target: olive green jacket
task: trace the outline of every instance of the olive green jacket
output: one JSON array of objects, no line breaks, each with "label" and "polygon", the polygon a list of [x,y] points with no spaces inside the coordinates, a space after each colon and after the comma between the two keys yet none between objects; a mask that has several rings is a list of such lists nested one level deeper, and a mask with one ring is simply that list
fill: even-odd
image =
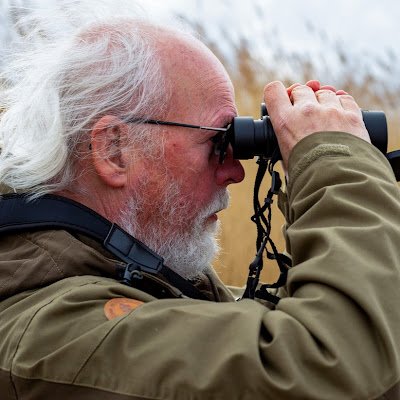
[{"label": "olive green jacket", "polygon": [[[368,143],[344,133],[325,132],[312,135],[298,143],[290,159],[288,195],[284,205],[287,219],[286,237],[288,250],[292,255],[294,267],[290,270],[284,296],[275,309],[271,310],[252,300],[236,301],[212,273],[197,284],[212,301],[175,298],[159,300],[149,294],[117,282],[115,272],[118,262],[89,239],[63,231],[49,231],[8,235],[0,238],[0,400],[67,399],[148,400],[227,399],[231,400],[286,399],[400,399],[400,194],[392,172],[384,157]],[[105,306],[113,298],[140,299],[144,304],[116,318],[106,317]]]}]

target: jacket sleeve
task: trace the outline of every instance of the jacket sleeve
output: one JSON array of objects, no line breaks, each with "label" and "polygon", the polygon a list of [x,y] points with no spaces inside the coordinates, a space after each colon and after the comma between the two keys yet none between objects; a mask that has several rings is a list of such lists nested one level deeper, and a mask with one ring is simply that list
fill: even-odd
[{"label": "jacket sleeve", "polygon": [[[138,297],[134,289],[104,281],[69,290],[37,312],[20,344],[14,362],[14,374],[25,379],[39,379],[43,387],[45,380],[69,386],[69,392],[82,395],[96,389],[98,398],[127,399],[290,399],[376,399],[399,381],[400,319],[398,308],[400,301],[400,200],[399,191],[389,166],[384,157],[369,144],[347,134],[326,132],[312,135],[301,141],[294,150],[289,163],[287,244],[295,263],[289,274],[286,290],[288,295],[280,301],[275,310],[270,310],[251,300],[229,303],[213,303],[187,299],[150,301],[123,317],[108,322],[101,314],[102,306],[108,297]],[[51,327],[53,334],[59,337],[57,346],[28,332],[38,332],[56,316],[58,322]],[[40,364],[33,374],[29,366]],[[68,342],[61,334],[68,330]],[[75,317],[73,325],[67,315]],[[65,367],[60,370],[60,359]]]}]

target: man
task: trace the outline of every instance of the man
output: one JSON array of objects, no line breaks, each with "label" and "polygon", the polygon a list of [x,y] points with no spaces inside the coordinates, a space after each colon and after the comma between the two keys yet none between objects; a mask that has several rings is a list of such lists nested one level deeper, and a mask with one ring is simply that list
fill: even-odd
[{"label": "man", "polygon": [[[0,245],[0,389],[3,399],[266,399],[386,399],[399,397],[400,318],[396,309],[400,301],[399,284],[400,197],[395,180],[386,160],[370,143],[359,109],[353,97],[314,82],[285,89],[279,81],[267,85],[264,94],[288,176],[286,240],[294,262],[281,300],[273,311],[252,300],[235,301],[211,270],[210,263],[216,251],[215,236],[218,212],[227,206],[226,186],[243,180],[244,170],[228,148],[224,163],[219,163],[218,131],[149,123],[149,119],[223,128],[236,116],[232,85],[222,65],[204,45],[186,34],[131,19],[109,20],[85,26],[63,44],[52,42],[32,59],[28,74],[7,91],[7,110],[1,121],[2,148],[0,174],[6,192],[20,192],[40,199],[43,193],[52,193],[69,208],[78,203],[119,225],[163,258],[172,275],[129,269],[129,265],[90,237],[74,229],[24,229],[2,234]],[[123,284],[119,271],[129,272]],[[31,102],[34,94],[39,104]]]}]

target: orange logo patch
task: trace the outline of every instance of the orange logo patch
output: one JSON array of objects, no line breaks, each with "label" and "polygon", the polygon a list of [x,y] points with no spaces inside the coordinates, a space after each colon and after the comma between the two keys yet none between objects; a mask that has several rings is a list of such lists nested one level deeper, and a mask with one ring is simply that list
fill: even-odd
[{"label": "orange logo patch", "polygon": [[108,320],[111,320],[118,317],[123,316],[127,314],[133,310],[144,304],[143,302],[138,300],[127,298],[114,298],[106,302],[104,306],[104,313]]}]

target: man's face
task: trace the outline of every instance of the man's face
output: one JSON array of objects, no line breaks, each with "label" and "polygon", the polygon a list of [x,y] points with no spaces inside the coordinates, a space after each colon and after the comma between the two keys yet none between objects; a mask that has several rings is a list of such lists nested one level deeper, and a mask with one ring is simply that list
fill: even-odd
[{"label": "man's face", "polygon": [[185,195],[179,183],[166,176],[163,186],[158,186],[159,191],[155,197],[149,198],[146,189],[151,182],[144,179],[143,184],[138,186],[136,194],[130,198],[124,208],[120,224],[130,233],[164,258],[165,264],[184,277],[189,279],[197,276],[208,268],[219,249],[216,236],[220,222],[215,218],[209,218],[218,211],[228,206],[229,196],[226,189],[221,189],[210,202],[194,212],[192,202],[188,201],[182,203],[182,199]]},{"label": "man's face", "polygon": [[[194,277],[209,266],[217,251],[216,235],[218,224],[217,212],[228,206],[228,195],[226,187],[231,183],[240,182],[244,176],[243,168],[237,160],[233,160],[231,148],[223,165],[220,164],[212,141],[215,131],[206,131],[187,128],[154,126],[152,129],[155,136],[166,144],[157,156],[143,161],[146,165],[139,181],[132,187],[133,193],[125,208],[124,216],[125,224],[129,218],[131,222],[129,230],[140,240],[164,257],[166,265],[188,278]],[[176,43],[177,48],[165,50],[170,54],[171,50],[178,56],[170,63],[166,62],[167,76],[173,77],[171,84],[173,101],[167,116],[155,118],[204,126],[225,127],[236,114],[232,85],[228,78],[224,69],[211,53],[199,44]]]}]

